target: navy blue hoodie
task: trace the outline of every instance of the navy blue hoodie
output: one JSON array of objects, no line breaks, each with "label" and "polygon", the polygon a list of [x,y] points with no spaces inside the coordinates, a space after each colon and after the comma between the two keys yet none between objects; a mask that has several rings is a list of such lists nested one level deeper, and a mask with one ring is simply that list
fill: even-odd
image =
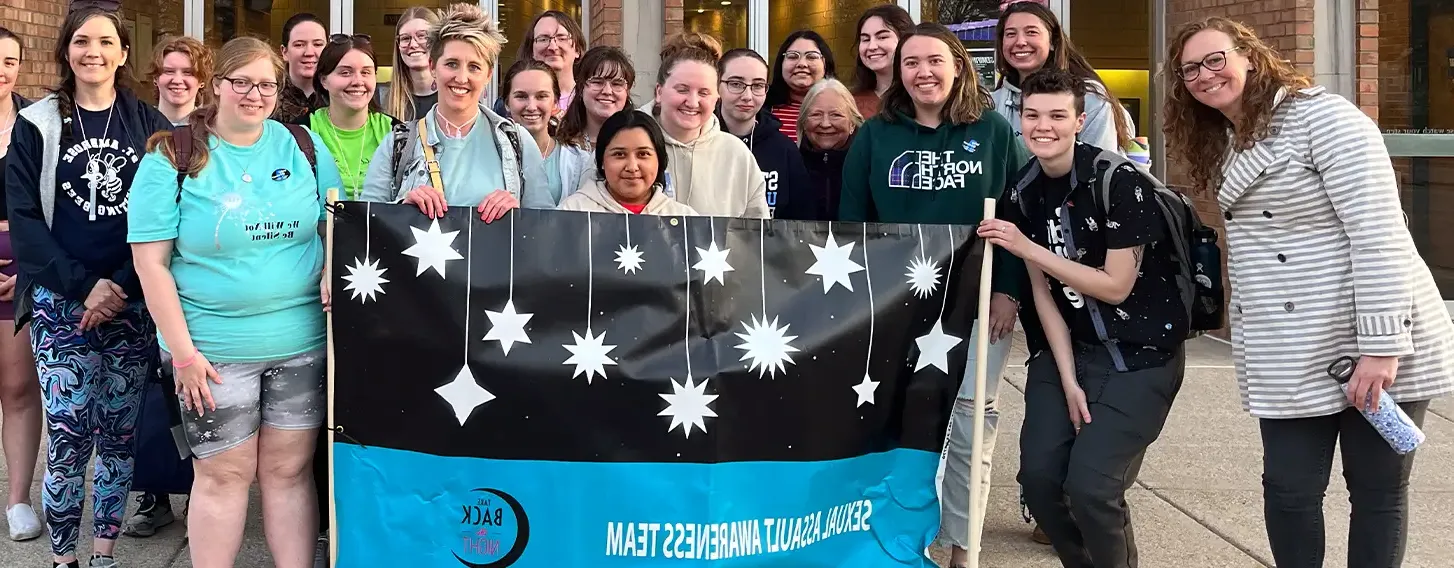
[{"label": "navy blue hoodie", "polygon": [[[763,109],[757,116],[757,123],[748,135],[739,137],[751,150],[759,167],[764,173],[767,187],[766,196],[771,218],[779,218],[785,196],[806,190],[809,183],[808,174],[797,147],[788,137],[780,132],[781,122]],[[723,131],[728,131],[726,121],[719,110],[717,114]]]},{"label": "navy blue hoodie", "polygon": [[820,150],[806,137],[801,138],[800,153],[803,163],[809,174],[809,181],[801,186],[795,186],[791,193],[780,194],[776,218],[801,220],[828,221],[838,221],[839,205],[842,183],[843,163],[853,139],[852,134],[839,149]]}]

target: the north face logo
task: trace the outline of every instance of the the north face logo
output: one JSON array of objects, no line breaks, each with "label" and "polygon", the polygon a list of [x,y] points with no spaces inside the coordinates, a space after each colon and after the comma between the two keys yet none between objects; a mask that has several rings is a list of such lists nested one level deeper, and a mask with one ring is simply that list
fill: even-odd
[{"label": "the north face logo", "polygon": [[956,160],[952,150],[942,152],[909,150],[902,153],[892,162],[889,174],[888,184],[890,188],[895,188],[934,191],[946,189],[961,189],[966,187],[966,175],[983,175],[982,161]]}]

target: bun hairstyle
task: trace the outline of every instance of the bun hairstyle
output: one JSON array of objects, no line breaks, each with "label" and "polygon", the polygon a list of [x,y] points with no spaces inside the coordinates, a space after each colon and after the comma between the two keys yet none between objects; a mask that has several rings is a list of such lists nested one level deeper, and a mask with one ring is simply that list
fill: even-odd
[{"label": "bun hairstyle", "polygon": [[[175,151],[170,129],[154,133],[145,146],[148,153],[160,149],[162,155],[180,172],[184,172],[195,178],[207,165],[209,157],[208,137],[214,133],[219,102],[197,109],[190,115],[186,127],[192,129],[192,149],[189,164],[177,164]],[[221,77],[227,76],[241,68],[261,59],[268,59],[273,66],[275,80],[281,82],[285,72],[284,62],[278,52],[261,39],[248,36],[231,39],[218,51],[216,75],[213,82],[222,81]]]},{"label": "bun hairstyle", "polygon": [[575,83],[571,100],[564,114],[556,134],[558,142],[562,145],[586,149],[589,145],[585,138],[587,123],[584,90],[588,81],[597,78],[608,79],[621,78],[627,82],[627,90],[623,108],[635,108],[630,93],[636,78],[634,67],[629,57],[619,48],[612,46],[596,46],[585,52],[574,67]]},{"label": "bun hairstyle", "polygon": [[442,56],[444,44],[450,41],[464,41],[476,49],[492,70],[497,65],[500,54],[507,39],[480,6],[476,4],[454,3],[443,13],[439,22],[432,25],[430,29],[430,60],[436,63]]},{"label": "bun hairstyle", "polygon": [[683,62],[692,61],[699,62],[707,65],[715,70],[723,54],[723,47],[720,41],[713,37],[699,32],[683,32],[673,36],[664,43],[660,53],[661,65],[658,71],[657,85],[665,84],[668,77],[676,65]]}]

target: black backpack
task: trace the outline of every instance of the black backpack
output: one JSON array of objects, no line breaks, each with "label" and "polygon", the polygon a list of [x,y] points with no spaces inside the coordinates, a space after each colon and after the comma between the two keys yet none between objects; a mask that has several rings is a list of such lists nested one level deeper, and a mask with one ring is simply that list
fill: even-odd
[{"label": "black backpack", "polygon": [[[174,164],[177,170],[177,187],[176,199],[179,203],[181,199],[183,181],[191,173],[189,169],[193,149],[194,137],[198,137],[191,123],[171,129],[171,134],[174,157]],[[282,123],[288,130],[307,159],[317,180],[317,168],[316,155],[312,139],[307,130],[303,126],[289,123]],[[206,137],[204,132],[199,138],[205,145]]]},{"label": "black backpack", "polygon": [[[1144,166],[1117,152],[1102,149],[1095,160],[1095,175],[1100,182],[1095,193],[1096,204],[1104,214],[1107,209],[1114,170],[1128,164],[1150,183],[1157,203],[1165,220],[1173,257],[1179,268],[1176,279],[1189,324],[1187,338],[1191,339],[1223,327],[1225,320],[1225,297],[1222,283],[1223,263],[1217,232],[1203,223],[1194,205],[1185,195],[1168,187]],[[1111,350],[1118,369],[1125,370],[1115,341],[1107,336],[1099,304],[1093,297],[1083,295],[1100,339]],[[1016,194],[1040,173],[1037,160],[1017,188]],[[1077,250],[1071,231],[1066,230],[1067,249],[1073,256]],[[1017,199],[1023,213],[1028,217],[1030,213],[1024,199]]]}]

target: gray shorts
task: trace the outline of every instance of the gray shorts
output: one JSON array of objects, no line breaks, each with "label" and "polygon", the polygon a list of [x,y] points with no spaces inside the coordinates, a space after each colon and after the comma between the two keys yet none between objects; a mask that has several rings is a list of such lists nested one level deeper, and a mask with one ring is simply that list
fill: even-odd
[{"label": "gray shorts", "polygon": [[[195,457],[204,459],[241,445],[257,433],[262,424],[280,430],[303,430],[319,428],[323,425],[326,411],[324,392],[326,373],[326,350],[320,349],[282,360],[240,363],[212,363],[223,383],[207,382],[217,409],[200,416],[182,401],[182,419],[186,438]],[[163,350],[161,359],[164,365],[171,365],[171,355]]]}]

